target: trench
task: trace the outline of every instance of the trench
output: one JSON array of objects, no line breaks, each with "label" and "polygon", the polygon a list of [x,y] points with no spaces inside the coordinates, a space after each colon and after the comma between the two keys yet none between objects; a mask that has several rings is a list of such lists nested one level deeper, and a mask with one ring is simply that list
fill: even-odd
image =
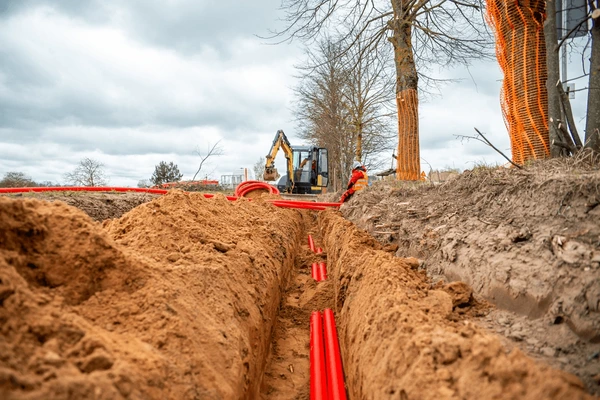
[{"label": "trench", "polygon": [[[333,211],[313,213],[314,223],[305,228],[302,237],[311,232],[325,252],[319,256],[310,252],[306,243],[300,245],[289,280],[286,284],[273,330],[270,349],[261,386],[261,399],[290,399],[309,398],[310,381],[309,336],[310,312],[331,307],[335,311],[348,398],[367,399],[512,398],[527,399],[550,398],[586,398],[582,384],[570,375],[535,362],[518,351],[507,352],[498,338],[469,321],[467,310],[477,306],[467,286],[457,283],[435,288],[413,259],[398,257],[388,251],[373,238]],[[323,260],[327,262],[329,280],[317,283],[310,276],[310,262]]]},{"label": "trench", "polygon": [[[469,321],[467,310],[477,307],[467,286],[456,282],[434,287],[414,259],[398,257],[334,210],[280,210],[253,202],[236,202],[177,192],[136,208],[120,219],[107,222],[102,230],[65,205],[5,200],[3,220],[12,228],[1,230],[12,247],[0,260],[2,284],[10,284],[0,312],[11,312],[9,320],[20,333],[22,326],[39,334],[29,337],[28,347],[19,347],[28,337],[16,335],[10,345],[19,353],[40,349],[39,338],[54,335],[52,361],[81,366],[78,370],[56,368],[48,386],[24,369],[9,382],[27,382],[19,376],[31,376],[31,385],[10,389],[30,392],[27,398],[52,398],[67,390],[79,390],[80,398],[89,397],[69,374],[106,394],[103,398],[247,398],[280,399],[309,398],[310,383],[310,314],[330,307],[335,314],[347,393],[350,399],[380,399],[501,398],[532,399],[587,398],[580,382],[575,377],[536,363],[518,351],[507,352],[498,338]],[[36,273],[47,271],[50,278],[71,277],[78,271],[80,278],[58,282],[61,295],[74,294],[75,304],[58,309],[50,302],[28,292],[37,289],[18,276],[19,267],[26,271],[28,258],[35,255]],[[309,274],[312,262],[326,261],[328,280],[316,283]],[[54,228],[31,237],[34,219]],[[308,233],[325,252],[317,254],[308,249]],[[60,334],[64,327],[82,333],[74,340]],[[130,275],[136,273],[142,283],[132,291]],[[96,288],[94,294],[82,299],[78,291],[89,288]],[[13,234],[17,226],[29,241],[24,248],[21,236]],[[103,274],[91,276],[81,266]],[[63,308],[77,313],[61,316]],[[147,254],[151,248],[153,259],[136,255]],[[114,359],[114,366],[99,362]]]}]

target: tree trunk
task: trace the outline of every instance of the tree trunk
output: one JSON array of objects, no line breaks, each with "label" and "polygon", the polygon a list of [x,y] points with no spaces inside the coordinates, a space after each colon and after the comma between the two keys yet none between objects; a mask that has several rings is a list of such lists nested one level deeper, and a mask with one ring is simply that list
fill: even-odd
[{"label": "tree trunk", "polygon": [[588,95],[586,123],[585,146],[594,150],[600,152],[600,18],[598,10],[598,2],[590,0],[589,2],[591,10],[597,18],[593,18],[592,37],[592,45],[590,67],[590,71]]},{"label": "tree trunk", "polygon": [[487,0],[488,23],[495,29],[497,58],[504,75],[502,94],[502,107],[510,136],[513,162],[522,165],[529,161],[548,158],[550,154],[548,123],[548,107],[547,90],[545,86],[547,80],[546,49],[543,28],[543,17],[545,10],[544,0],[517,1]]},{"label": "tree trunk", "polygon": [[396,71],[396,95],[398,114],[398,131],[399,139],[397,155],[397,171],[396,175],[398,180],[420,180],[420,160],[418,114],[418,77],[413,54],[411,21],[405,20],[404,16],[409,14],[409,10],[405,9],[402,1],[394,0],[392,4],[394,9],[394,20],[390,22],[394,33],[390,40],[394,48]]},{"label": "tree trunk", "polygon": [[558,157],[565,154],[565,149],[556,144],[561,142],[560,136],[555,123],[551,123],[551,120],[555,122],[561,118],[559,94],[556,89],[556,83],[560,80],[559,57],[559,53],[554,49],[557,47],[558,41],[556,26],[556,1],[563,1],[561,0],[546,0],[546,18],[544,24],[544,33],[547,51],[546,62],[548,73],[548,78],[546,82],[546,87],[548,95],[548,110],[550,150],[552,157]]}]

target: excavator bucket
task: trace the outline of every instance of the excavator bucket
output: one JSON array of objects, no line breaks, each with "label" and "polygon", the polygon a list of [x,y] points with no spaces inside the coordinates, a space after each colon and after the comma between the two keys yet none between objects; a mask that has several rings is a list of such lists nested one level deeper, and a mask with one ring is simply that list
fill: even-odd
[{"label": "excavator bucket", "polygon": [[263,175],[263,180],[266,181],[273,181],[277,180],[280,176],[276,168],[266,168]]}]

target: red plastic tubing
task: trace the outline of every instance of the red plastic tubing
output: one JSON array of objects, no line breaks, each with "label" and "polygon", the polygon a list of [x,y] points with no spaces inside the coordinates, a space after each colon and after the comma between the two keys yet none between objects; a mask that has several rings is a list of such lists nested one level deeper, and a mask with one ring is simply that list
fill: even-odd
[{"label": "red plastic tubing", "polygon": [[66,191],[79,191],[102,192],[109,192],[113,191],[118,192],[138,192],[154,194],[165,194],[169,191],[162,189],[139,188],[119,187],[23,187],[19,188],[0,188],[0,193],[13,193],[36,192]]},{"label": "red plastic tubing", "polygon": [[317,271],[318,271],[317,277],[319,278],[318,281],[322,281],[327,279],[326,264],[323,262],[319,262]]},{"label": "red plastic tubing", "polygon": [[311,235],[308,235],[308,245],[311,251],[315,252],[315,248],[314,241]]},{"label": "red plastic tubing", "polygon": [[265,189],[271,194],[278,195],[280,194],[279,190],[275,187],[265,182],[251,180],[249,181],[245,181],[241,183],[236,187],[235,192],[236,196],[240,197],[244,197],[248,193],[254,190]]},{"label": "red plastic tubing", "polygon": [[311,266],[311,274],[312,278],[316,281],[319,281],[319,274],[318,265],[315,261]]},{"label": "red plastic tubing", "polygon": [[[74,191],[101,192],[133,192],[155,194],[163,195],[168,193],[168,190],[162,189],[139,188],[123,187],[74,187],[32,187],[10,188],[0,188],[0,194],[7,193],[47,192]],[[274,205],[278,207],[289,208],[317,210],[317,211],[324,210],[328,207],[339,207],[340,203],[327,203],[281,200],[268,200]],[[225,196],[228,200],[233,201],[239,198],[236,196]],[[202,195],[206,198],[211,198],[216,195],[206,193]],[[274,186],[273,189],[277,190]]]},{"label": "red plastic tubing", "polygon": [[311,315],[310,324],[310,400],[328,400],[327,384],[325,362],[325,351],[323,343],[323,334],[322,317],[320,311],[313,311]]},{"label": "red plastic tubing", "polygon": [[338,338],[333,311],[330,309],[325,309],[323,312],[324,338],[325,342],[325,351],[327,355],[326,364],[326,372],[328,380],[327,385],[328,383],[329,400],[347,400],[342,364],[339,347]]}]

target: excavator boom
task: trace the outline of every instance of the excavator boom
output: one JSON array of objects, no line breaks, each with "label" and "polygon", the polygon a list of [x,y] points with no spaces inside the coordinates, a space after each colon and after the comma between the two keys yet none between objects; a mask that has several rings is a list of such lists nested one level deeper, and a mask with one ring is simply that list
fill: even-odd
[{"label": "excavator boom", "polygon": [[284,130],[278,130],[275,137],[271,148],[269,153],[266,157],[266,162],[263,177],[264,181],[273,181],[278,179],[280,175],[274,165],[275,158],[280,148],[284,151],[284,154],[287,160],[288,165],[288,169],[291,170],[293,153],[292,148],[289,141],[283,131]]}]

